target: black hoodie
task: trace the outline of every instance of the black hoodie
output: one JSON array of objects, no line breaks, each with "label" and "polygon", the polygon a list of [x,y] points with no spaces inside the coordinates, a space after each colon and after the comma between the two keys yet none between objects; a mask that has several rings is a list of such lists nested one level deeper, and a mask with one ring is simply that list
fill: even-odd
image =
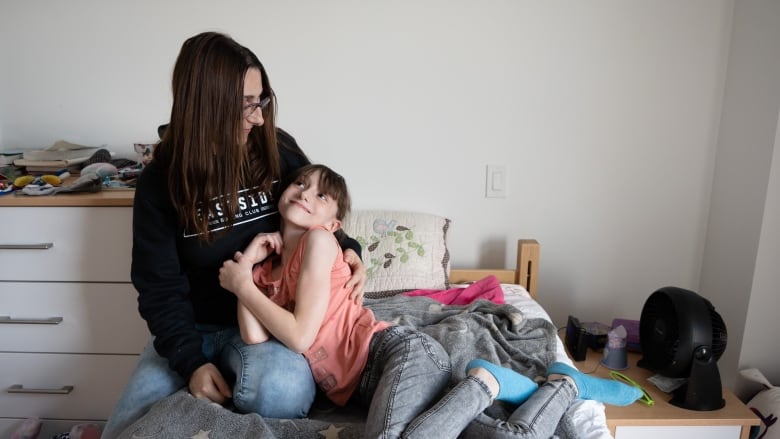
[{"label": "black hoodie", "polygon": [[[218,271],[224,261],[233,257],[234,253],[245,248],[257,233],[278,231],[279,219],[276,201],[296,170],[308,163],[294,139],[279,129],[278,140],[280,156],[282,181],[274,183],[271,195],[256,188],[245,188],[240,191],[239,200],[240,208],[231,230],[209,243],[200,240],[196,234],[183,230],[176,212],[169,197],[166,171],[153,161],[145,168],[137,182],[133,213],[133,240],[131,278],[138,295],[139,311],[154,338],[154,345],[158,353],[169,361],[169,366],[187,380],[196,369],[208,361],[202,352],[202,337],[194,325],[201,324],[237,326],[236,297],[219,286]],[[209,225],[210,232],[224,227],[218,214]],[[360,246],[355,240],[347,239],[343,245],[360,253]]]}]

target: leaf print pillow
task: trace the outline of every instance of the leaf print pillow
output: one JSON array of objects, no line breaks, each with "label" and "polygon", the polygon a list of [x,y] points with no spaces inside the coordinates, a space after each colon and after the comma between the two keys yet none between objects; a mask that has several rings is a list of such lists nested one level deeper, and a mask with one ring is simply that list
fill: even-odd
[{"label": "leaf print pillow", "polygon": [[367,270],[366,298],[386,297],[416,289],[445,289],[449,287],[450,261],[446,241],[450,220],[433,214],[387,210],[355,210],[345,219],[343,228],[348,235],[358,241],[362,247],[362,258]]}]

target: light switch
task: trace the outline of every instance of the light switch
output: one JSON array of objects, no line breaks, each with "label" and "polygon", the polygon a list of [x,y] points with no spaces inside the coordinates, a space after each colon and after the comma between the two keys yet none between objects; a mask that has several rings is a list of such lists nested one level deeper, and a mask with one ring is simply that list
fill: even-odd
[{"label": "light switch", "polygon": [[503,191],[504,187],[504,176],[503,172],[497,171],[494,168],[492,176],[492,189],[495,191]]},{"label": "light switch", "polygon": [[489,198],[505,198],[506,196],[507,185],[506,176],[506,167],[503,165],[487,165],[486,174],[486,192],[485,196]]}]

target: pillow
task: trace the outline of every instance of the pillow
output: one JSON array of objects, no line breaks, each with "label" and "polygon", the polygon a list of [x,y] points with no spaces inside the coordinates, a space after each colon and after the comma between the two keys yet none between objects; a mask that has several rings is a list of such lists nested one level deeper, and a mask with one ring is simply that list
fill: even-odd
[{"label": "pillow", "polygon": [[348,235],[358,241],[362,247],[362,258],[367,270],[367,280],[365,288],[365,297],[370,298],[387,297],[411,290],[420,289],[445,289],[449,287],[450,260],[446,240],[450,219],[431,214],[388,210],[358,210],[350,213],[344,221],[343,228]]},{"label": "pillow", "polygon": [[759,392],[746,404],[761,420],[761,425],[751,427],[751,433],[750,437],[756,437],[764,439],[780,439],[780,424],[775,425],[780,414],[780,387],[772,385],[766,377],[756,368],[740,370],[740,374],[746,379],[763,385],[764,389]]}]

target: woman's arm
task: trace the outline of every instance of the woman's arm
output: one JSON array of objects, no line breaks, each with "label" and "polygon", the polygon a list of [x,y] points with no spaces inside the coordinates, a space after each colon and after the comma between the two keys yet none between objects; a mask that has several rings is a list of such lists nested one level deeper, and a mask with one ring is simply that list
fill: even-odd
[{"label": "woman's arm", "polygon": [[167,359],[169,366],[188,382],[188,387],[193,396],[222,404],[232,393],[231,389],[219,371],[202,353],[202,336],[195,328],[194,310],[190,297],[190,282],[181,267],[176,237],[181,235],[176,213],[167,196],[165,173],[153,162],[147,166],[137,182],[133,213],[133,240],[131,278],[138,295],[139,311],[154,338],[154,346],[159,355]]},{"label": "woman's arm", "polygon": [[166,175],[158,165],[152,162],[144,170],[137,183],[133,212],[133,238],[131,278],[138,295],[139,311],[154,338],[154,346],[159,355],[167,359],[169,366],[187,381],[194,371],[208,362],[202,351],[202,337],[195,327],[194,311],[190,297],[190,285],[179,259],[176,238],[181,234],[176,213],[167,195]]},{"label": "woman's arm", "polygon": [[236,261],[226,261],[220,271],[220,281],[223,287],[234,293],[247,308],[268,331],[291,350],[301,353],[306,351],[313,343],[324,319],[330,297],[331,272],[334,261],[338,253],[337,245],[330,233],[324,230],[313,230],[305,235],[306,243],[296,295],[295,311],[290,312],[276,304],[258,290],[251,277],[251,262],[239,257]]},{"label": "woman's arm", "polygon": [[350,248],[343,251],[344,260],[350,268],[352,275],[345,285],[345,287],[352,290],[349,297],[357,304],[361,304],[365,290],[365,286],[367,279],[366,269],[358,253],[354,250]]}]

